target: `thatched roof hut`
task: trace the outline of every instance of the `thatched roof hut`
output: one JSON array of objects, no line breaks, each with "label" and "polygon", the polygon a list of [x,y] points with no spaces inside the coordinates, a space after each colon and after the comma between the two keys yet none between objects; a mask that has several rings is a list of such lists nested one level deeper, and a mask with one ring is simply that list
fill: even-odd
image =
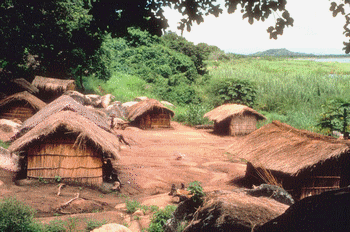
[{"label": "thatched roof hut", "polygon": [[17,93],[7,97],[4,99],[0,100],[0,118],[9,119],[18,119],[22,121],[22,122],[34,115],[35,113],[47,105],[45,103],[33,95],[25,91],[23,92]]},{"label": "thatched roof hut", "polygon": [[26,91],[34,95],[38,94],[39,93],[39,89],[23,78],[17,78],[12,81],[15,85],[16,83],[17,91],[19,90]]},{"label": "thatched roof hut", "polygon": [[169,128],[171,119],[174,115],[174,112],[166,107],[158,101],[154,99],[147,99],[149,100],[144,100],[137,103],[131,106],[127,109],[128,113],[127,114],[127,118],[131,121],[130,125],[144,129],[159,128]]},{"label": "thatched roof hut", "polygon": [[350,184],[350,173],[349,142],[342,140],[337,140],[332,137],[322,135],[304,130],[300,130],[278,121],[275,121],[266,125],[255,131],[246,137],[232,144],[229,152],[237,157],[243,158],[249,162],[247,168],[246,176],[249,178],[253,177],[259,179],[269,179],[269,174],[272,174],[277,181],[282,182],[283,186],[286,190],[292,191],[293,196],[297,198],[302,198],[307,195],[313,195],[329,189],[338,188],[341,186],[346,186]]},{"label": "thatched roof hut", "polygon": [[88,119],[96,125],[105,130],[110,132],[110,126],[108,123],[108,119],[104,117],[100,114],[96,112],[92,109],[89,109],[76,101],[67,95],[63,95],[58,98],[49,104],[48,104],[33,116],[24,122],[14,139],[21,136],[52,115],[57,113],[61,111],[70,111],[75,112],[80,115]]},{"label": "thatched roof hut", "polygon": [[204,117],[208,118],[209,120],[214,121],[214,132],[221,134],[236,135],[243,135],[248,134],[255,130],[256,130],[256,125],[258,120],[266,120],[265,116],[264,116],[253,109],[247,106],[238,104],[225,104],[220,106],[205,114]]},{"label": "thatched roof hut", "polygon": [[36,76],[32,82],[32,86],[33,85],[39,89],[39,97],[44,100],[48,102],[52,101],[53,100],[61,95],[65,92],[69,90],[75,90],[76,86],[75,84],[75,80],[66,80],[53,78],[38,76]]},{"label": "thatched roof hut", "polygon": [[104,130],[88,119],[72,111],[61,111],[48,117],[20,138],[14,141],[8,149],[11,152],[16,152],[27,158],[27,177],[32,178],[40,178],[53,179],[58,176],[67,181],[75,181],[86,184],[93,185],[100,185],[103,181],[104,170],[103,166],[105,161],[114,161],[119,159],[119,142],[116,136]]}]

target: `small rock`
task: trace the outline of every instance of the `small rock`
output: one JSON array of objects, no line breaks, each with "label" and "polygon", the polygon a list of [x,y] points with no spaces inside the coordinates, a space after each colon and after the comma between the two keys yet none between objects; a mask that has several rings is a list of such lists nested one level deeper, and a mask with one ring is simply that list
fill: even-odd
[{"label": "small rock", "polygon": [[131,230],[124,226],[119,224],[113,223],[109,224],[106,224],[99,228],[93,230],[92,232],[132,232]]},{"label": "small rock", "polygon": [[144,216],[144,213],[139,209],[135,211],[132,215],[133,216]]}]

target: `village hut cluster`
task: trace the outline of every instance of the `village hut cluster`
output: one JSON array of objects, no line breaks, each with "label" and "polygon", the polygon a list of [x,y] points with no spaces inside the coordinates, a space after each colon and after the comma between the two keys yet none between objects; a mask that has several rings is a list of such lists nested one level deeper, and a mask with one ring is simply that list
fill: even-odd
[{"label": "village hut cluster", "polygon": [[[10,86],[18,88],[20,92],[10,89],[0,101],[0,141],[12,141],[8,149],[1,149],[0,158],[8,161],[0,163],[1,176],[16,173],[16,178],[28,178],[53,180],[58,179],[92,185],[100,185],[104,182],[117,182],[117,164],[120,157],[120,144],[123,140],[118,131],[131,126],[147,129],[171,128],[171,120],[174,115],[171,103],[143,97],[136,98],[131,102],[122,103],[109,94],[102,96],[91,94],[84,95],[75,90],[75,83],[71,80],[61,80],[38,76],[30,83],[23,79],[15,79]],[[229,136],[241,136],[230,146],[229,153],[247,161],[246,176],[238,182],[247,187],[267,183],[279,185],[291,193],[296,200],[330,190],[350,185],[350,165],[349,150],[350,142],[298,129],[277,121],[265,125],[257,130],[257,123],[266,119],[264,115],[247,106],[239,104],[224,104],[203,115],[214,123],[214,133]]]},{"label": "village hut cluster", "polygon": [[119,181],[117,174],[117,163],[120,156],[120,143],[125,141],[117,129],[124,129],[129,126],[136,126],[142,129],[169,128],[171,119],[175,113],[156,100],[145,97],[136,98],[134,102],[121,104],[110,94],[103,96],[91,94],[85,95],[75,90],[76,86],[74,80],[65,80],[36,76],[31,84],[23,79],[17,79],[12,82],[11,88],[17,88],[23,92],[17,92],[13,89],[2,96],[0,103],[0,139],[4,142],[12,142],[7,150],[2,148],[0,158],[8,162],[0,162],[0,177],[6,180],[10,177],[19,179],[24,178],[50,180],[60,180],[66,182],[71,182],[94,186],[100,186],[105,182],[115,183]]}]

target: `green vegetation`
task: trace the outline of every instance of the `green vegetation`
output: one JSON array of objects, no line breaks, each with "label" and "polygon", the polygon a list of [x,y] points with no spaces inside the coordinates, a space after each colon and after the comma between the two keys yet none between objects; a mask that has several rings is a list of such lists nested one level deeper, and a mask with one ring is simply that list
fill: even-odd
[{"label": "green vegetation", "polygon": [[0,147],[2,147],[6,149],[10,146],[10,143],[6,142],[4,142],[0,140]]},{"label": "green vegetation", "polygon": [[141,208],[141,203],[135,200],[132,200],[126,199],[126,203],[127,213],[130,213],[131,214],[135,212],[136,211]]},{"label": "green vegetation", "polygon": [[201,204],[203,201],[203,197],[205,196],[205,192],[204,194],[203,189],[200,182],[196,181],[192,181],[194,182],[189,183],[189,187],[186,189],[189,191],[193,194],[192,198],[194,202],[197,202]]},{"label": "green vegetation", "polygon": [[96,228],[98,228],[105,224],[107,224],[107,221],[105,220],[100,221],[94,220],[90,220],[87,222],[86,231],[91,231],[95,229]]},{"label": "green vegetation", "polygon": [[34,218],[35,212],[33,209],[19,201],[14,198],[5,198],[0,201],[0,231],[22,232],[23,231],[35,231],[38,225],[35,225]]},{"label": "green vegetation", "polygon": [[151,222],[148,229],[148,232],[160,232],[164,231],[163,226],[166,224],[167,220],[171,218],[174,211],[175,211],[176,207],[176,206],[171,205],[167,205],[164,209],[161,209],[154,213],[152,217]]}]

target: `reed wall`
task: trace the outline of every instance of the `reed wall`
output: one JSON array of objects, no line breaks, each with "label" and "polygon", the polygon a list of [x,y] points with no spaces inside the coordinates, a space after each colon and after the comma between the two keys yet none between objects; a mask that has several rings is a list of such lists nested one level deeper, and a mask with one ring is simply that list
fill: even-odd
[{"label": "reed wall", "polygon": [[22,121],[23,122],[27,119],[34,115],[36,112],[36,111],[30,104],[25,101],[16,101],[5,105],[1,110],[0,113],[0,118],[8,119],[11,120],[16,118]]},{"label": "reed wall", "polygon": [[49,141],[31,146],[28,151],[28,155],[27,176],[30,178],[40,178],[53,179],[57,176],[61,177],[65,181],[75,181],[83,184],[94,185],[99,185],[103,183],[102,170],[102,158],[98,156],[94,150],[88,147],[79,147],[73,144],[75,141],[67,140],[65,141],[61,139],[58,143],[53,143]]},{"label": "reed wall", "polygon": [[141,116],[136,120],[135,119],[135,124],[142,129],[147,129],[166,128],[170,128],[171,117],[170,114],[164,113],[145,113],[145,114]]},{"label": "reed wall", "polygon": [[243,115],[241,116],[237,116],[232,118],[230,124],[229,135],[237,136],[238,135],[245,135],[250,133],[256,130],[257,119],[256,116],[250,115]]}]

